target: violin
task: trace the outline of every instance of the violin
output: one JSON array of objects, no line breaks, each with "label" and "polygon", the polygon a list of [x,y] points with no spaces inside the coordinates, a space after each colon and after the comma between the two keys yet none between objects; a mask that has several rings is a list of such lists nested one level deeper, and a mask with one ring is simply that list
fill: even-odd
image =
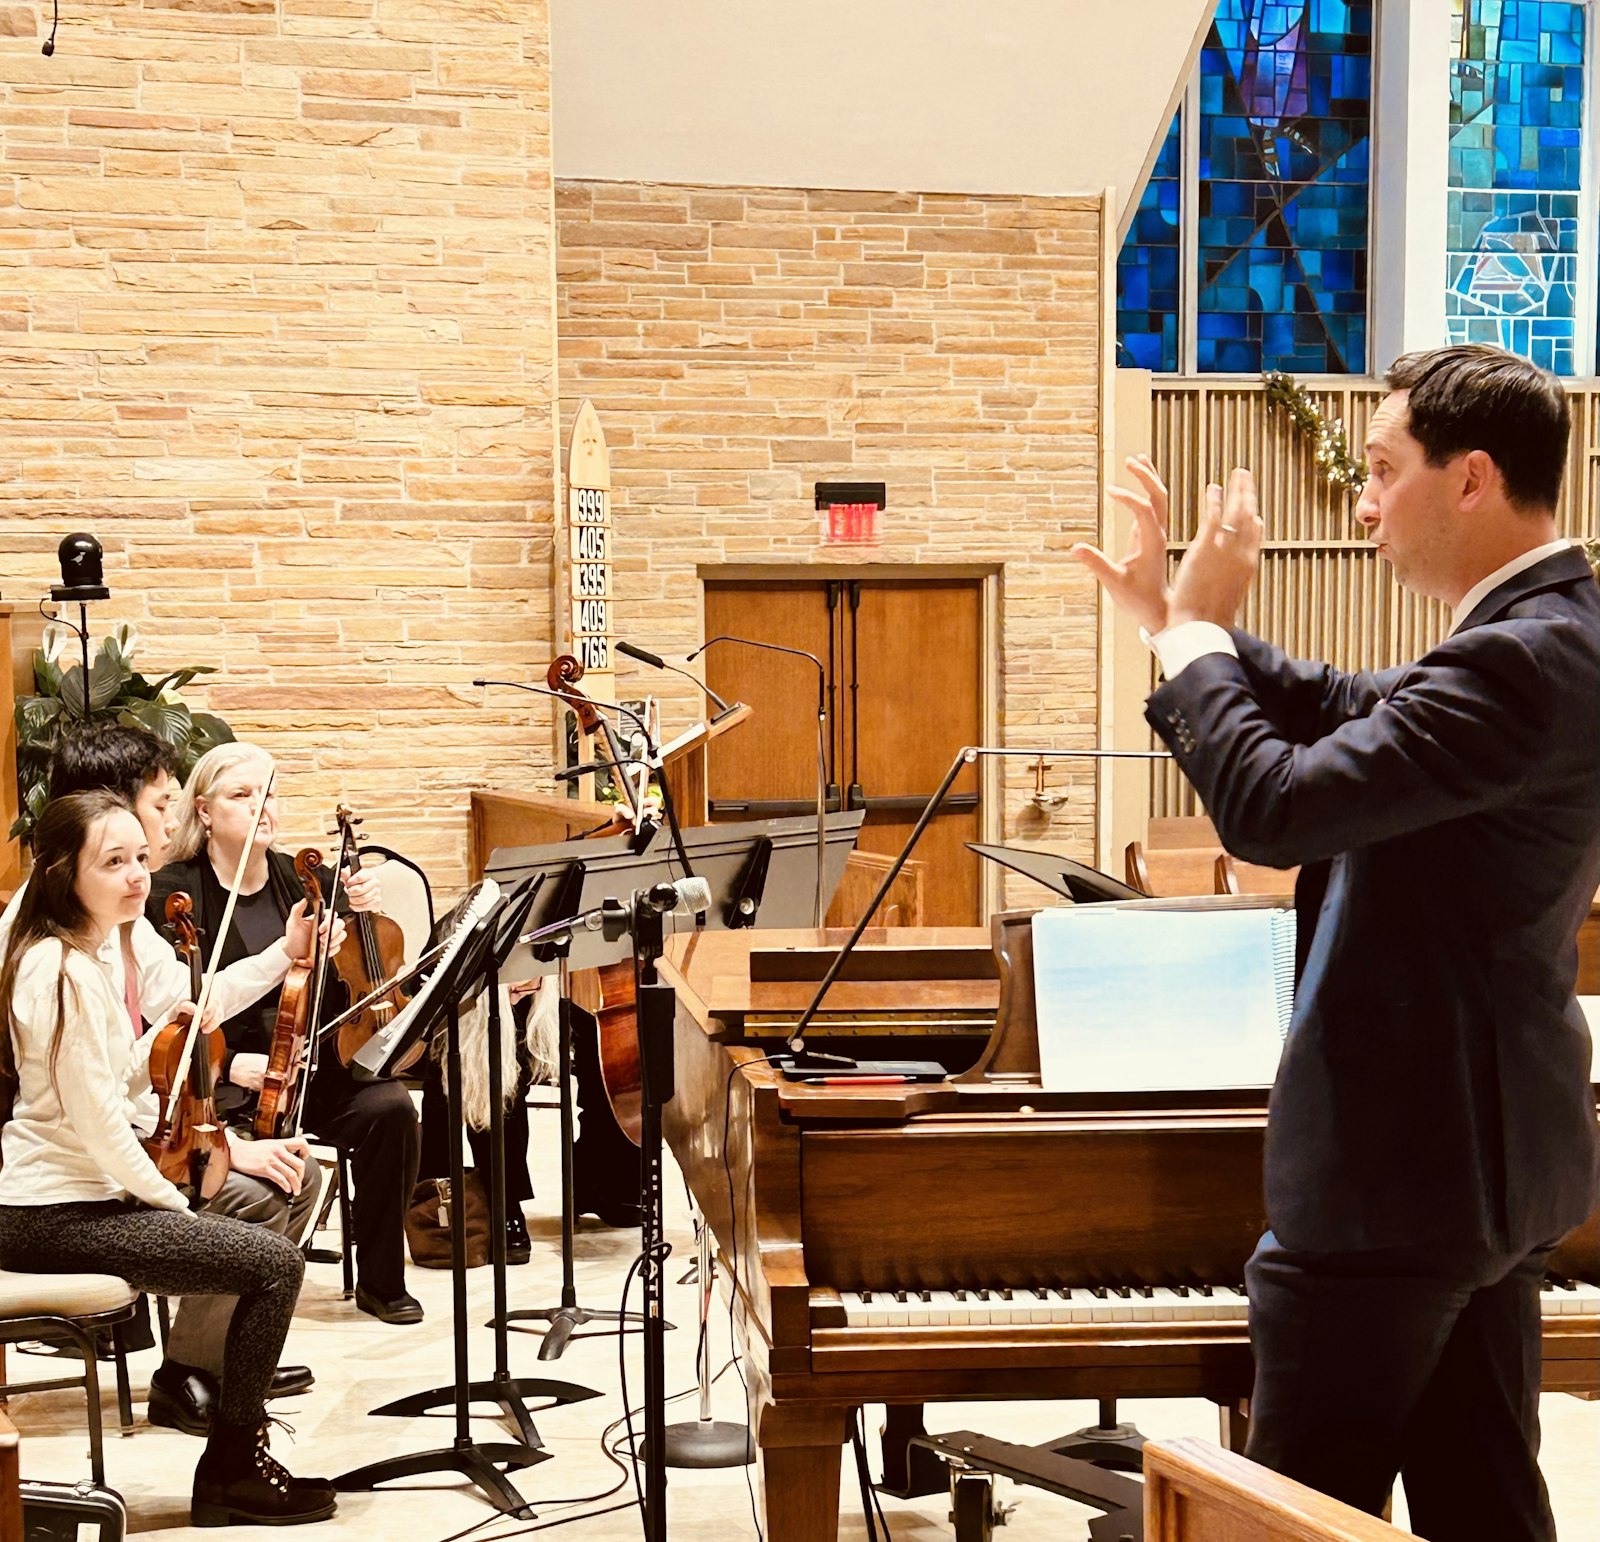
[{"label": "violin", "polygon": [[[398,921],[374,912],[356,912],[347,917],[347,934],[331,962],[356,1003],[372,995],[380,985],[400,973],[405,962],[404,936]],[[341,1063],[348,1065],[375,1033],[384,1030],[410,999],[410,995],[394,985],[364,1005],[356,1015],[337,1029],[336,1051]],[[340,866],[354,874],[362,870],[355,826],[362,822],[342,803],[336,807],[336,820],[341,838]],[[402,1058],[393,1074],[404,1074],[426,1053],[427,1043],[423,1038]]]},{"label": "violin", "polygon": [[[201,1027],[192,1012],[156,1030],[149,1057],[150,1080],[161,1101],[156,1133],[141,1144],[159,1170],[194,1202],[210,1200],[221,1187],[230,1167],[226,1134],[216,1115],[214,1091],[225,1055],[225,1039],[219,1027]],[[167,901],[165,915],[174,935],[174,949],[190,968],[191,1000],[198,1005],[203,995],[201,954],[190,895],[175,891]]]},{"label": "violin", "polygon": [[309,1079],[314,1046],[314,1004],[325,975],[326,957],[322,934],[324,902],[318,871],[322,855],[314,848],[304,848],[296,855],[294,867],[303,888],[312,925],[311,956],[292,962],[281,989],[270,1051],[253,1128],[259,1138],[278,1138],[298,1131],[304,1089]]}]

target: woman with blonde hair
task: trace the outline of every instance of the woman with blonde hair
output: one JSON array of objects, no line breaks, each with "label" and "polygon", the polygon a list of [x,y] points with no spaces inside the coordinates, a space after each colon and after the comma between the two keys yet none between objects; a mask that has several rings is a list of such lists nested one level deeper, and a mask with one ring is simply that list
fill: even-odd
[{"label": "woman with blonde hair", "polygon": [[[233,876],[243,856],[244,875],[232,922],[222,944],[223,965],[258,951],[274,936],[281,936],[288,914],[302,893],[291,858],[272,847],[280,828],[273,760],[261,746],[242,742],[217,746],[195,763],[181,796],[171,858],[157,875],[148,906],[153,916],[171,891],[182,889],[194,899],[197,925],[214,946]],[[407,1090],[393,1082],[358,1083],[331,1052],[321,1055],[305,1099],[304,1128],[348,1150],[352,1166],[357,1307],[388,1323],[421,1322],[421,1305],[405,1291],[404,1219],[418,1169],[418,1120]],[[223,1093],[238,1113],[252,1112],[267,1066],[279,994],[276,990],[222,1024],[227,1046]],[[352,910],[374,909],[378,896],[376,876],[366,871],[342,877],[340,891]],[[343,990],[331,974],[324,1013],[337,1009]],[[255,810],[264,793],[265,807],[252,837]]]},{"label": "woman with blonde hair", "polygon": [[218,1405],[194,1478],[191,1518],[196,1525],[294,1524],[325,1519],[336,1511],[335,1490],[323,1480],[294,1479],[269,1455],[264,1403],[289,1327],[304,1268],[298,1248],[269,1229],[192,1212],[184,1195],[159,1172],[133,1133],[134,1112],[148,1084],[128,1013],[97,955],[109,938],[138,919],[150,887],[147,836],[127,802],[112,792],[73,793],[48,804],[34,832],[34,869],[0,958],[0,1077],[11,1097],[0,1145],[0,1268],[23,1272],[111,1272],[141,1290],[170,1295],[228,1294],[238,1297],[227,1335]]}]

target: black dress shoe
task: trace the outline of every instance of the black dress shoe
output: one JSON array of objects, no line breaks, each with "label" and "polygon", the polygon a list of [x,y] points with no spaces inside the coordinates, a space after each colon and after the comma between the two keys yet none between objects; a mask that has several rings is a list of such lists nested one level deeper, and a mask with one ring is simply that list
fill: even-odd
[{"label": "black dress shoe", "polygon": [[147,1418],[152,1425],[177,1429],[187,1434],[204,1437],[208,1434],[218,1393],[217,1381],[207,1371],[165,1361],[152,1376],[147,1405]]},{"label": "black dress shoe", "polygon": [[279,1366],[274,1372],[265,1395],[267,1399],[299,1395],[309,1391],[314,1384],[314,1375],[308,1366]]},{"label": "black dress shoe", "polygon": [[358,1308],[386,1323],[406,1325],[420,1323],[424,1315],[421,1305],[415,1298],[404,1292],[392,1299],[383,1300],[357,1283],[355,1290],[355,1301]]},{"label": "black dress shoe", "polygon": [[508,1265],[527,1264],[531,1259],[531,1241],[522,1214],[518,1211],[514,1211],[506,1220],[506,1260]]}]

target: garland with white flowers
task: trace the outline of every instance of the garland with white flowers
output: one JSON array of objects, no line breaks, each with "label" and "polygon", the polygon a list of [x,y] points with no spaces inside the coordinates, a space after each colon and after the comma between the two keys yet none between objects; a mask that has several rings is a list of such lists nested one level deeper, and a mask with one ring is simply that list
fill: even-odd
[{"label": "garland with white flowers", "polygon": [[1366,463],[1350,454],[1346,429],[1341,419],[1325,417],[1308,395],[1288,373],[1273,371],[1263,376],[1268,404],[1286,411],[1297,428],[1312,440],[1314,460],[1331,486],[1342,490],[1350,497],[1355,497],[1367,479]]}]

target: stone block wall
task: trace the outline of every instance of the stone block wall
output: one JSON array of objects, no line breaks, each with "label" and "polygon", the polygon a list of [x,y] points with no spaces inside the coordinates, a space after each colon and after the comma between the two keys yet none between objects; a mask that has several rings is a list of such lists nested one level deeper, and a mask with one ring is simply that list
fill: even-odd
[{"label": "stone block wall", "polygon": [[[1102,207],[1099,198],[971,197],[562,181],[557,185],[560,367],[563,437],[583,397],[594,399],[612,452],[616,634],[665,651],[691,650],[701,638],[697,569],[704,564],[997,564],[1001,571],[1000,723],[1006,742],[1095,745],[1097,628],[1093,585],[1066,552],[1098,531],[1102,370]],[[1090,857],[1094,838],[1094,778],[1086,763],[1051,771],[1052,787],[1071,781],[1074,801],[1049,824],[1024,802],[1032,781],[1022,763],[1006,763],[1005,832]],[[876,547],[821,547],[812,484],[823,479],[886,481],[889,503]],[[652,674],[679,727],[698,711],[692,687]]]},{"label": "stone block wall", "polygon": [[58,537],[87,528],[104,543],[113,601],[92,611],[93,623],[135,620],[146,669],[206,661],[223,673],[187,694],[281,755],[290,839],[320,839],[340,796],[363,813],[372,836],[416,855],[447,892],[465,878],[466,789],[523,784],[549,764],[549,714],[503,694],[487,707],[467,681],[480,672],[521,679],[548,654],[555,354],[547,0],[143,0],[70,0],[52,59],[40,56],[50,5],[0,3],[0,597],[29,604],[55,579]]}]

